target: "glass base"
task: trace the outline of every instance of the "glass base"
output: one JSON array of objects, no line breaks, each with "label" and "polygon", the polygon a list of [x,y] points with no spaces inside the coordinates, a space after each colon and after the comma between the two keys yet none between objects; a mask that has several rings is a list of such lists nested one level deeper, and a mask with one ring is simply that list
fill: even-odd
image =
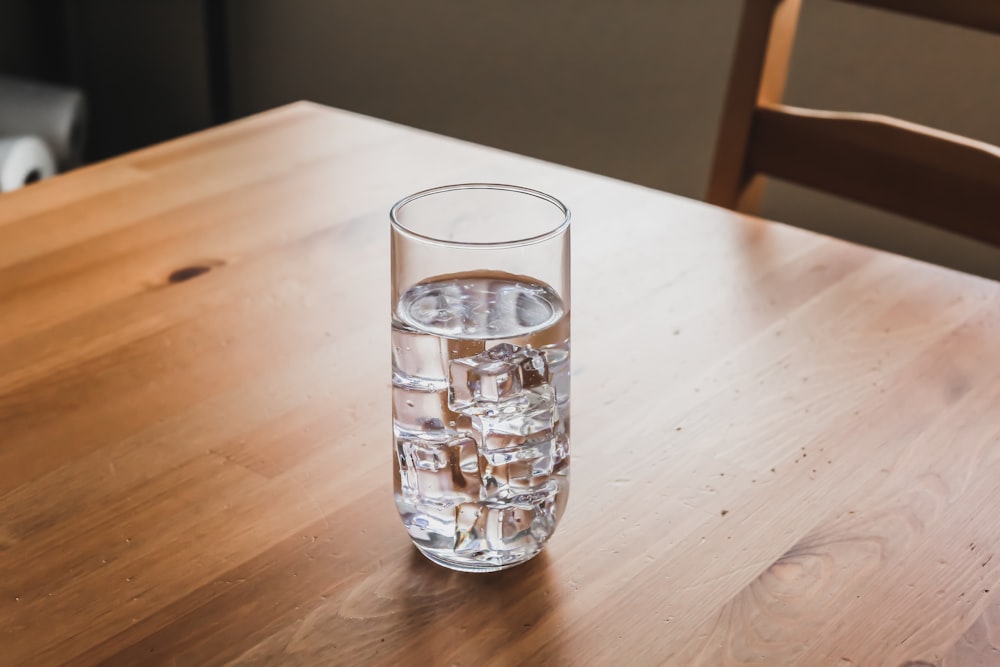
[{"label": "glass base", "polygon": [[418,545],[414,544],[420,553],[432,562],[449,569],[462,572],[472,572],[481,573],[501,571],[526,563],[540,553],[541,549],[535,551],[517,559],[502,563],[495,563],[452,554],[442,554],[430,550],[426,550]]}]

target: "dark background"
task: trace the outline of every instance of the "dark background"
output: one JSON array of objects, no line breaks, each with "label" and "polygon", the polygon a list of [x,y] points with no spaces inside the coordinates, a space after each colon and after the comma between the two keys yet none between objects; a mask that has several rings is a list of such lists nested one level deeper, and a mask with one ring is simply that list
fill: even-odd
[{"label": "dark background", "polygon": [[[372,0],[0,0],[0,72],[77,85],[87,93],[90,109],[86,158],[97,160],[298,99],[306,99],[557,162],[695,198],[703,197],[742,0],[507,0],[503,2]],[[1000,145],[1000,37],[827,0],[806,0],[785,97],[792,104],[887,113]],[[776,182],[768,188],[762,213],[768,217],[870,245],[1000,279],[1000,251],[876,211]]]},{"label": "dark background", "polygon": [[86,151],[87,161],[97,160],[203,128],[229,118],[227,107],[214,101],[212,89],[227,90],[229,83],[223,78],[212,82],[214,52],[225,53],[226,43],[221,39],[211,39],[208,29],[223,3],[199,0],[0,0],[0,73],[74,85],[86,91],[90,113]]}]

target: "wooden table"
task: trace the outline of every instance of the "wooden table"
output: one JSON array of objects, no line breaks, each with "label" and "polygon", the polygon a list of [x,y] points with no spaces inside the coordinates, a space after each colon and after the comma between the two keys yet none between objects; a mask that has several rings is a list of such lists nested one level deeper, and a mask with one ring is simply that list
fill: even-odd
[{"label": "wooden table", "polygon": [[[298,664],[385,665],[998,665],[1000,656],[1000,285],[663,193],[303,102],[120,158],[0,197],[0,663],[7,665]],[[388,208],[395,199],[425,186],[473,180],[521,183],[553,193],[574,208],[573,490],[567,515],[545,553],[522,567],[491,575],[456,574],[425,561],[411,546],[392,505],[389,420]]]}]

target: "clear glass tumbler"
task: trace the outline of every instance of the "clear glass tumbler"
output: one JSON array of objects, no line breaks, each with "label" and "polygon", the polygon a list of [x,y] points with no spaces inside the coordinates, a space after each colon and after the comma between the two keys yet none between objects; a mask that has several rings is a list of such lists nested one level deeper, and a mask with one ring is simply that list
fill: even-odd
[{"label": "clear glass tumbler", "polygon": [[395,500],[404,524],[417,548],[431,561],[459,571],[492,571],[514,566],[536,556],[553,533],[567,503],[569,488],[570,254],[569,211],[560,201],[544,193],[516,186],[478,183],[439,187],[406,197],[391,208],[392,276],[392,364]]}]

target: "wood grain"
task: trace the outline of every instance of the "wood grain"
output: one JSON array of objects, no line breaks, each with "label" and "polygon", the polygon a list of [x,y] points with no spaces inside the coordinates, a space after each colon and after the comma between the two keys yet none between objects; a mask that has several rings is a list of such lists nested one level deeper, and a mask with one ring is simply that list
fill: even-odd
[{"label": "wood grain", "polygon": [[[0,663],[7,665],[357,665],[362,664],[995,665],[1000,641],[1000,489],[999,381],[1000,285],[647,189],[343,112],[300,103],[0,196],[0,345]],[[566,517],[542,556],[519,568],[487,576],[448,572],[417,555],[397,518],[391,495],[388,359],[388,208],[398,196],[439,183],[485,180],[524,183],[563,198],[574,209],[574,388],[573,491]]]}]

